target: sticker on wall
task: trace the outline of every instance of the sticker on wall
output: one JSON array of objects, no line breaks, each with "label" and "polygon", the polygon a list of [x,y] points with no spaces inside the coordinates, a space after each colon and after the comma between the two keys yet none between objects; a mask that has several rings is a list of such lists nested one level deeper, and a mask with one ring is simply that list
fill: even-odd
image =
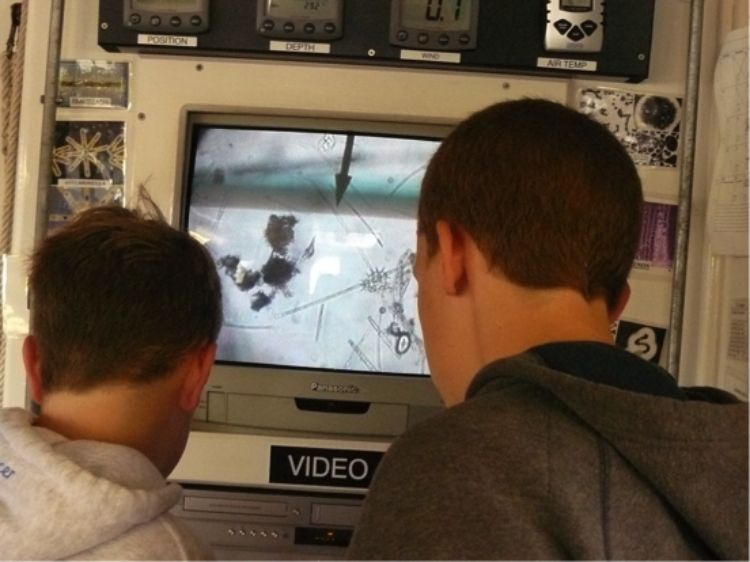
[{"label": "sticker on wall", "polygon": [[739,397],[746,401],[748,397],[748,309],[748,298],[734,298],[729,301],[728,334],[726,345],[726,355],[720,363],[721,367],[720,379],[722,387],[732,392]]},{"label": "sticker on wall", "polygon": [[645,166],[674,168],[677,164],[679,146],[682,105],[682,98],[641,94],[622,90],[602,88],[580,89],[578,105],[579,111],[590,116],[607,127],[620,141],[627,150],[636,165]]},{"label": "sticker on wall", "polygon": [[707,226],[712,254],[748,257],[750,224],[748,213],[749,193],[750,151],[748,145],[749,104],[748,99],[748,26],[730,32],[725,38],[714,72],[714,105],[716,112],[713,122],[719,133],[719,144],[717,148],[712,181],[709,190]]},{"label": "sticker on wall", "polygon": [[648,361],[658,364],[662,353],[666,336],[666,328],[644,324],[639,322],[626,320],[620,320],[617,324],[615,341],[618,346]]},{"label": "sticker on wall", "polygon": [[674,264],[676,248],[676,241],[677,205],[659,203],[645,202],[643,212],[642,224],[640,240],[633,267],[633,272],[651,272],[671,274]]},{"label": "sticker on wall", "polygon": [[124,142],[125,126],[123,122],[115,121],[60,121],[56,123],[55,146],[52,159],[52,184],[48,202],[49,229],[53,229],[69,220],[73,215],[89,207],[110,204],[122,205],[124,181],[124,165],[125,151]]},{"label": "sticker on wall", "polygon": [[128,108],[128,100],[130,69],[129,63],[91,60],[67,60],[60,63],[58,94],[57,104],[62,107],[81,108]]}]

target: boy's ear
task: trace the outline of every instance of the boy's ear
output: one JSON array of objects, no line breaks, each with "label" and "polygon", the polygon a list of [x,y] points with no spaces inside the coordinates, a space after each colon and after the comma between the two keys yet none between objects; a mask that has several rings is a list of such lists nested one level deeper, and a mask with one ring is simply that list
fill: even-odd
[{"label": "boy's ear", "polygon": [[446,294],[453,296],[458,295],[464,288],[466,280],[466,256],[467,244],[466,234],[461,228],[444,220],[438,220],[436,224],[437,237],[442,270],[443,288]]},{"label": "boy's ear", "polygon": [[631,289],[629,283],[626,282],[616,300],[614,307],[608,311],[610,325],[619,319],[628,303],[631,295]]},{"label": "boy's ear", "polygon": [[24,341],[22,349],[22,356],[28,382],[32,393],[32,397],[36,403],[41,404],[44,396],[44,392],[41,374],[41,362],[37,339],[32,335],[28,335]]},{"label": "boy's ear", "polygon": [[209,376],[213,365],[217,349],[216,343],[211,343],[198,348],[191,353],[187,361],[185,377],[183,380],[180,392],[179,403],[180,407],[187,412],[192,412],[199,406],[201,394]]}]

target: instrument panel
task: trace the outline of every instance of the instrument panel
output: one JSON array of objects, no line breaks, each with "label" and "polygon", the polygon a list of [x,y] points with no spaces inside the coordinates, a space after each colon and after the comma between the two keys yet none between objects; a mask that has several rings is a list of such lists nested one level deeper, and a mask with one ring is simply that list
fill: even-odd
[{"label": "instrument panel", "polygon": [[499,73],[546,75],[595,75],[636,83],[648,77],[655,0],[394,0],[99,0],[99,45],[106,50],[170,55],[281,59],[314,62],[400,66]]}]

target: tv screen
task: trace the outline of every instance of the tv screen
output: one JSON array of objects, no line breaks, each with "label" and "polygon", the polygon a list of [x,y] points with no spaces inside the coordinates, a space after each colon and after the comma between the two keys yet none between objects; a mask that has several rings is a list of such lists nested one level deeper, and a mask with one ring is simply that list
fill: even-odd
[{"label": "tv screen", "polygon": [[270,119],[250,119],[247,125],[236,119],[196,120],[191,129],[184,222],[187,229],[204,243],[216,261],[223,285],[225,322],[220,334],[217,362],[227,364],[247,364],[357,373],[421,376],[428,374],[416,303],[416,285],[413,275],[417,199],[424,170],[439,141],[437,136],[384,132],[376,127],[337,129],[335,123]]}]

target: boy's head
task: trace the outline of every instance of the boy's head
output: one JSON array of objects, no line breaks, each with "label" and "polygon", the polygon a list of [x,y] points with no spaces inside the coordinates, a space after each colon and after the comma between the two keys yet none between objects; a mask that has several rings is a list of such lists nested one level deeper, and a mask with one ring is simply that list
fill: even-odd
[{"label": "boy's head", "polygon": [[418,229],[425,236],[428,254],[436,251],[436,223],[441,219],[461,227],[472,237],[492,268],[501,271],[510,281],[525,287],[542,289],[563,287],[577,289],[587,300],[604,296],[609,307],[614,307],[624,287],[638,246],[641,223],[642,199],[641,184],[634,164],[621,144],[605,127],[586,116],[559,104],[541,99],[524,99],[499,103],[475,114],[460,124],[443,142],[430,162],[423,181],[418,214]]},{"label": "boy's head", "polygon": [[43,241],[32,257],[29,282],[32,333],[37,341],[42,389],[47,393],[62,390],[80,392],[108,383],[139,383],[153,381],[170,373],[186,354],[199,346],[215,343],[222,321],[220,282],[212,259],[204,247],[188,235],[169,226],[153,207],[151,218],[138,211],[115,207],[99,207],[82,212],[69,224]]}]

